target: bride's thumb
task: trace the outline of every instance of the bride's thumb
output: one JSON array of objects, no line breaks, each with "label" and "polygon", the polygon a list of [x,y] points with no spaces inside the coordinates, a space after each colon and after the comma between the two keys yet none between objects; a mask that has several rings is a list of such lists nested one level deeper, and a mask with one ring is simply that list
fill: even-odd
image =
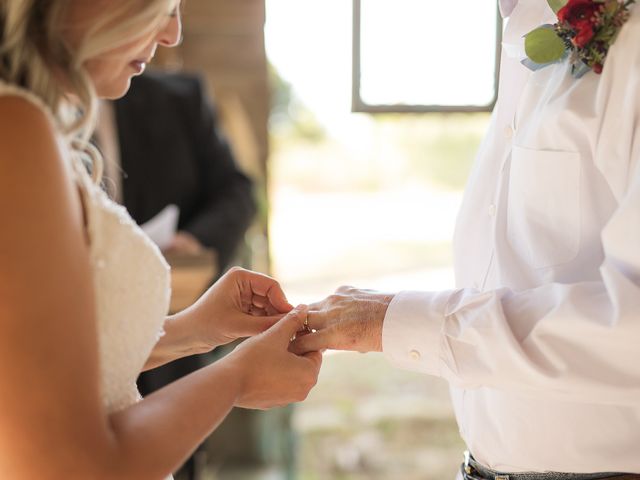
[{"label": "bride's thumb", "polygon": [[305,305],[299,305],[285,316],[270,329],[269,333],[280,338],[280,339],[289,343],[296,333],[304,329],[304,322],[309,308]]}]

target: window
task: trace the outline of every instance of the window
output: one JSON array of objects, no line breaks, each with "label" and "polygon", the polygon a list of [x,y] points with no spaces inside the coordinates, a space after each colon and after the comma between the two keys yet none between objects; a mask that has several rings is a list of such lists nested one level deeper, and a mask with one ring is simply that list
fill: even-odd
[{"label": "window", "polygon": [[362,112],[488,111],[492,109],[497,95],[497,83],[502,23],[496,0],[353,0],[354,25],[353,34],[353,111]]}]

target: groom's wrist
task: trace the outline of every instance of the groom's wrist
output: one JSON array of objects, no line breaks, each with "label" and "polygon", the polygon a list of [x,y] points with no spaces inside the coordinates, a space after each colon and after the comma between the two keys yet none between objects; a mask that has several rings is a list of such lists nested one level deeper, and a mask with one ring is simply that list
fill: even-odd
[{"label": "groom's wrist", "polygon": [[378,352],[383,352],[383,341],[382,343],[384,319],[389,306],[396,294],[386,294],[380,293],[378,294],[374,294],[373,305],[373,316],[372,320],[373,326],[371,334],[372,334],[372,346],[371,351]]}]

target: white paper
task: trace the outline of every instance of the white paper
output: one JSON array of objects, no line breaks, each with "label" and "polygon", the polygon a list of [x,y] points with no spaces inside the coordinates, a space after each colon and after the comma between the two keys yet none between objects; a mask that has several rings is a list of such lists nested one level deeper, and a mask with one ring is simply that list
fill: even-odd
[{"label": "white paper", "polygon": [[167,206],[155,216],[141,226],[143,230],[158,247],[163,251],[169,248],[172,244],[177,231],[179,216],[179,208],[173,204]]}]

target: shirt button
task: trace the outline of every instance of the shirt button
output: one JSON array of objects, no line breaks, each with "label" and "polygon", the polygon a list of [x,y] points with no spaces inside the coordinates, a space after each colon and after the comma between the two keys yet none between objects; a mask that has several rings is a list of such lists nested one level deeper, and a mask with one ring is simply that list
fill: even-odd
[{"label": "shirt button", "polygon": [[497,208],[495,204],[491,204],[488,209],[488,212],[489,216],[494,217],[495,217],[497,212]]},{"label": "shirt button", "polygon": [[507,126],[504,130],[504,134],[507,139],[511,139],[513,137],[514,131],[512,127],[511,126]]},{"label": "shirt button", "polygon": [[417,361],[421,359],[421,353],[417,350],[411,350],[409,353],[410,358],[415,361]]}]

